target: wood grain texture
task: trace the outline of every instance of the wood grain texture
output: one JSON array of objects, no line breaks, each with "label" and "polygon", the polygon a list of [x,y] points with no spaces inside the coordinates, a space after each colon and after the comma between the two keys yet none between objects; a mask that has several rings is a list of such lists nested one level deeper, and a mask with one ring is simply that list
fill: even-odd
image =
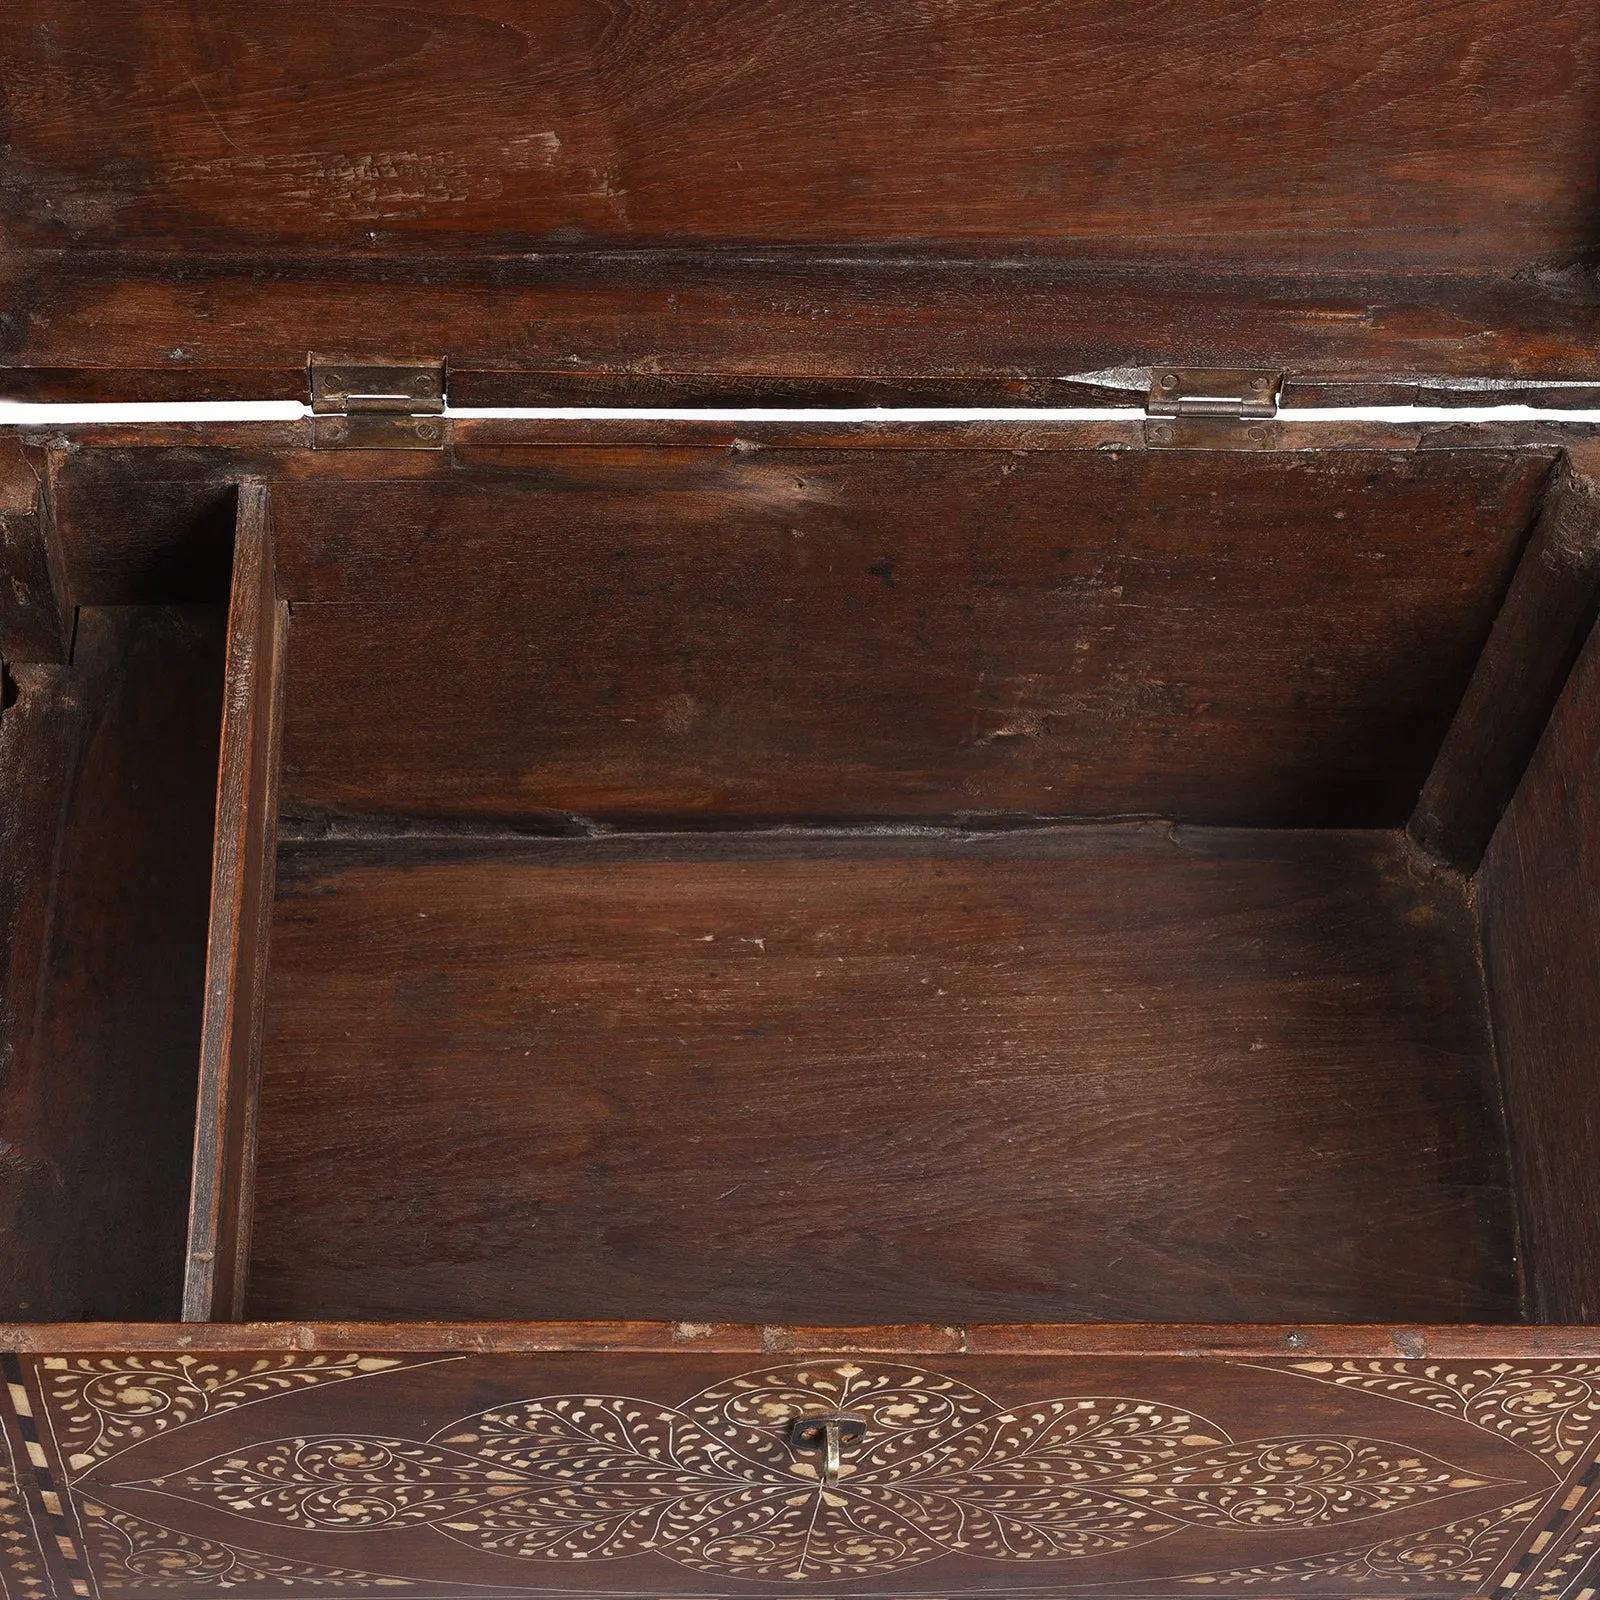
[{"label": "wood grain texture", "polygon": [[202,13],[162,0],[19,0],[6,17],[9,223],[14,247],[154,247],[203,255],[345,250],[397,256],[416,246],[477,256],[583,245],[947,246],[970,242],[1195,257],[1516,267],[1592,245],[1599,32],[1591,7],[1553,0],[1532,11],[1504,0],[1458,12],[1412,0],[1368,0],[1335,16],[1229,0],[1195,19],[1166,6],[1114,17],[1086,0],[968,0],[885,12],[830,0],[798,13],[772,0],[631,0],[612,6],[483,0],[445,11],[331,0],[312,29],[292,4],[226,5]]},{"label": "wood grain texture", "polygon": [[507,1354],[551,1352],[810,1354],[933,1354],[1167,1356],[1195,1360],[1216,1356],[1427,1360],[1600,1360],[1600,1329],[1590,1325],[1163,1323],[949,1324],[835,1327],[717,1323],[629,1322],[513,1322],[477,1321],[154,1323],[0,1323],[0,1350],[37,1354],[125,1352],[345,1354],[352,1351],[423,1354]]},{"label": "wood grain texture", "polygon": [[287,483],[275,495],[281,573],[295,610],[284,754],[284,804],[300,810],[518,819],[840,819],[1012,814],[1079,816],[1146,814],[1217,823],[1386,826],[1404,823],[1489,630],[1536,507],[1548,458],[1506,451],[1330,452],[1250,457],[1182,452],[741,448],[508,449],[473,472],[407,484]]},{"label": "wood grain texture", "polygon": [[1367,0],[1336,13],[1226,0],[1199,15],[1167,3],[1116,15],[1085,0],[964,0],[883,8],[826,0],[798,12],[776,0],[631,0],[613,5],[485,0],[446,9],[330,0],[315,21],[285,2],[194,9],[164,0],[18,0],[0,21],[0,84],[6,108],[0,359],[56,395],[113,373],[119,394],[292,393],[312,346],[436,351],[502,398],[676,395],[895,398],[937,383],[1046,399],[1061,374],[1158,361],[1236,361],[1387,378],[1450,372],[1592,377],[1597,124],[1597,22],[1582,0],[1444,8],[1419,0]]},{"label": "wood grain texture", "polygon": [[[1443,376],[1593,380],[1596,309],[1582,269],[1489,275],[1122,269],[1031,263],[768,260],[665,256],[589,259],[556,252],[501,263],[429,258],[399,271],[392,261],[340,257],[281,261],[264,273],[248,260],[178,263],[171,254],[71,251],[0,258],[0,363],[8,393],[54,401],[307,397],[306,351],[326,341],[379,356],[403,347],[449,357],[452,402],[470,406],[618,404],[1113,404],[1124,399],[1059,377],[1175,361],[1283,369],[1291,402],[1396,404],[1435,399],[1427,380]],[[4,323],[6,304],[31,306],[31,317]],[[1553,389],[1544,403],[1575,404],[1571,390]]]},{"label": "wood grain texture", "polygon": [[288,610],[278,593],[268,490],[255,480],[239,487],[224,697],[199,1078],[183,1308],[186,1320],[236,1319],[242,1310],[254,1168],[261,1039],[274,876],[282,691]]},{"label": "wood grain texture", "polygon": [[238,482],[267,465],[258,452],[207,448],[202,434],[187,448],[122,448],[97,441],[92,448],[52,448],[43,453],[66,586],[80,605],[113,605],[172,603],[226,604],[229,597]]},{"label": "wood grain texture", "polygon": [[1600,612],[1600,448],[1589,441],[1577,442],[1561,464],[1546,495],[1537,526],[1408,827],[1418,843],[1452,865],[1475,871],[1532,755],[1570,671]]},{"label": "wood grain texture", "polygon": [[1507,1206],[1471,917],[1454,883],[1419,878],[1397,835],[1213,832],[1130,827],[934,840],[876,838],[285,844],[273,937],[248,1314],[302,1317],[552,1316],[815,1322],[1125,1319],[1498,1320],[1516,1315]]},{"label": "wood grain texture", "polygon": [[62,567],[60,542],[37,469],[17,439],[0,437],[0,658],[20,662],[65,662],[69,656],[73,619]]},{"label": "wood grain texture", "polygon": [[[848,422],[720,416],[671,421],[669,438],[658,415],[631,417],[472,416],[447,418],[446,449],[427,452],[389,452],[386,467],[377,467],[372,454],[310,450],[311,422],[107,423],[17,427],[17,436],[30,449],[60,448],[62,456],[89,445],[121,452],[125,463],[170,458],[173,451],[205,456],[214,475],[239,479],[250,476],[332,481],[361,475],[414,479],[447,475],[481,447],[596,443],[724,444],[806,447],[845,442],[884,448],[1001,448],[1032,451],[1095,448],[1144,450],[1144,413],[1129,416],[1037,417],[1030,413],[991,421],[935,421],[870,416]],[[1547,420],[1426,422],[1304,420],[1279,414],[1277,449],[1303,453],[1318,449],[1383,451],[1518,450],[1539,454],[1551,465],[1571,440],[1600,437],[1597,423]]]},{"label": "wood grain texture", "polygon": [[208,877],[220,706],[222,617],[209,609],[84,609],[72,666],[16,666],[17,702],[0,713],[0,1303],[13,1318],[171,1317],[177,1313],[202,998]]},{"label": "wood grain texture", "polygon": [[1600,1112],[1595,1093],[1596,1040],[1600,1038],[1600,740],[1600,638],[1592,634],[1551,718],[1530,767],[1489,848],[1477,879],[1484,947],[1526,1254],[1531,1315],[1540,1321],[1600,1322]]}]

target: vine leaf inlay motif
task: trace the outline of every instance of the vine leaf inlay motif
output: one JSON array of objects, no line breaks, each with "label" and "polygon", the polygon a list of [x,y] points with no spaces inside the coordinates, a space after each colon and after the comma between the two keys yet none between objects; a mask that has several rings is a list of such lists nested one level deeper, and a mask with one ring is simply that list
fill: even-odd
[{"label": "vine leaf inlay motif", "polygon": [[78,1474],[145,1437],[281,1393],[331,1381],[348,1380],[406,1365],[405,1358],[357,1355],[297,1354],[251,1358],[184,1356],[121,1356],[49,1357],[40,1362],[40,1377],[46,1388],[58,1441],[70,1473]]},{"label": "vine leaf inlay motif", "polygon": [[1412,1360],[1308,1360],[1264,1365],[1343,1387],[1355,1387],[1463,1418],[1468,1423],[1506,1438],[1565,1467],[1600,1427],[1600,1362],[1576,1361],[1531,1365],[1503,1362],[1479,1366],[1456,1366]]},{"label": "vine leaf inlay motif", "polygon": [[[766,1369],[715,1385],[675,1408],[614,1396],[557,1395],[495,1408],[446,1427],[426,1442],[361,1435],[269,1440],[136,1485],[270,1524],[322,1531],[424,1528],[499,1556],[562,1561],[621,1558],[651,1551],[696,1571],[768,1581],[850,1577],[901,1570],[951,1552],[991,1560],[1076,1559],[1129,1549],[1186,1529],[1245,1531],[1330,1528],[1494,1485],[1418,1450],[1352,1435],[1238,1440],[1191,1411],[1129,1397],[1069,1397],[1008,1409],[954,1379],[907,1366],[851,1362]],[[790,1453],[786,1428],[796,1415],[844,1408],[866,1416],[869,1434],[833,1486],[818,1482],[816,1465]]]},{"label": "vine leaf inlay motif", "polygon": [[410,1580],[284,1559],[242,1549],[149,1522],[124,1512],[87,1502],[81,1505],[84,1529],[94,1547],[96,1576],[101,1589],[229,1589],[249,1584],[276,1584],[288,1589],[312,1586],[335,1586],[346,1589],[411,1587]]},{"label": "vine leaf inlay motif", "polygon": [[1501,1509],[1399,1537],[1369,1548],[1350,1549],[1288,1561],[1178,1578],[1173,1581],[1187,1585],[1225,1585],[1229,1588],[1304,1582],[1313,1577],[1339,1577],[1357,1584],[1440,1578],[1457,1584],[1482,1586],[1507,1550],[1521,1537],[1546,1501],[1539,1495]]}]

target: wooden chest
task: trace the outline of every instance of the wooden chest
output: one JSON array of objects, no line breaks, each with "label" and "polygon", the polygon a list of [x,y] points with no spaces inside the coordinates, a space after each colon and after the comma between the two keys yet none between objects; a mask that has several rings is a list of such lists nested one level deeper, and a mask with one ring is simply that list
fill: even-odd
[{"label": "wooden chest", "polygon": [[[1592,1596],[1600,1496],[1600,439],[1569,411],[1600,404],[1600,15],[1580,0],[1353,0],[1340,7],[1239,0],[486,0],[424,8],[377,0],[15,0],[0,21],[0,389],[31,400],[309,400],[301,420],[9,427],[0,443],[0,1597],[407,1592],[420,1600],[1277,1596]],[[1462,422],[1370,407],[1480,407]]]}]

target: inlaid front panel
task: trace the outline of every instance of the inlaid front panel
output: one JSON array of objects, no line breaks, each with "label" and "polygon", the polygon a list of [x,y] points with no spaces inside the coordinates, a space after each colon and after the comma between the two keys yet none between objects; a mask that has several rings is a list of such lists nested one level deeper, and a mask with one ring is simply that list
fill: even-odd
[{"label": "inlaid front panel", "polygon": [[[762,1362],[754,1356],[191,1354],[5,1356],[7,1489],[0,1512],[0,1567],[10,1600],[122,1593],[410,1591],[420,1596],[731,1596],[793,1590],[816,1595],[1170,1595],[1188,1592],[1379,1596],[1401,1593],[1578,1595],[1599,1528],[1600,1361],[1498,1362],[1346,1359],[842,1357]],[[796,1438],[795,1419],[845,1415],[860,1431],[831,1458]]]}]

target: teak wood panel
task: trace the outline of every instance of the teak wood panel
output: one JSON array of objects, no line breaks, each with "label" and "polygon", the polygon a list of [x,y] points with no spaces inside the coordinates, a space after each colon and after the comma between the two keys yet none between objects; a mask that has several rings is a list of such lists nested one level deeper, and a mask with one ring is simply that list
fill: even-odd
[{"label": "teak wood panel", "polygon": [[[1097,1595],[1154,1600],[1197,1587],[1226,1597],[1292,1591],[1335,1600],[1374,1594],[1578,1594],[1600,1532],[1600,1370],[1592,1359],[1526,1359],[1510,1336],[1505,1359],[1405,1360],[1342,1356],[1010,1356],[481,1354],[395,1351],[167,1350],[0,1356],[0,1464],[11,1491],[0,1514],[0,1567],[8,1591],[34,1600],[127,1593],[355,1593],[395,1586],[422,1597],[745,1596],[776,1592],[1011,1597]],[[843,1409],[863,1417],[867,1431],[831,1485],[786,1440],[794,1417]]]},{"label": "teak wood panel", "polygon": [[1495,395],[1563,407],[1595,404],[1595,317],[1582,268],[1470,277],[1381,273],[1199,272],[1003,263],[653,255],[636,260],[542,252],[517,261],[431,260],[415,271],[363,256],[280,261],[266,274],[232,258],[178,265],[170,251],[0,253],[0,334],[7,303],[33,307],[0,350],[7,393],[65,402],[305,397],[309,349],[448,353],[451,402],[465,406],[713,404],[902,405],[1138,404],[1140,369],[1174,359],[1286,370],[1289,403],[1458,404],[1483,397],[1448,380],[1493,375],[1527,384]]},{"label": "teak wood panel", "polygon": [[1517,1315],[1509,1210],[1473,924],[1455,882],[1431,876],[1398,835],[1179,831],[1131,826],[936,840],[873,838],[284,844],[266,1021],[248,1313],[284,1317],[547,1316],[810,1322],[1217,1318],[1509,1320]]},{"label": "teak wood panel", "polygon": [[293,4],[227,5],[200,12],[163,0],[16,0],[4,34],[11,247],[160,248],[198,256],[326,253],[512,255],[567,246],[852,245],[894,250],[977,243],[1228,259],[1514,268],[1592,246],[1599,26],[1579,0],[1442,8],[1422,0],[1365,0],[1336,12],[1226,0],[1197,15],[1166,5],[1113,14],[1089,0],[971,0],[884,10],[833,0],[796,11],[772,0],[645,0],[529,6],[500,0],[441,10],[330,0],[311,21]]},{"label": "teak wood panel", "polygon": [[203,993],[209,874],[220,718],[224,613],[217,607],[84,608],[77,614],[72,663],[11,666],[0,719],[0,1308],[20,1318],[174,1316],[178,1305]]},{"label": "teak wood panel", "polygon": [[1009,813],[1072,816],[1151,814],[1212,823],[1385,826],[1404,823],[1486,639],[1538,505],[1549,458],[1506,451],[1212,455],[1181,452],[598,447],[501,452],[498,466],[413,484],[286,483],[275,495],[280,567],[294,607],[283,774],[285,805],[300,810],[517,819],[726,817],[813,820]]},{"label": "teak wood panel", "polygon": [[[329,0],[313,18],[289,3],[192,7],[165,0],[16,0],[0,22],[7,249],[0,257],[0,357],[45,392],[73,393],[113,375],[144,393],[296,392],[308,348],[433,351],[487,376],[531,370],[532,388],[572,392],[574,375],[638,397],[654,386],[874,394],[962,377],[997,391],[1070,372],[1170,360],[1317,364],[1377,378],[1444,372],[1593,377],[1593,314],[1581,258],[1596,242],[1597,22],[1585,0],[1442,7],[1427,0],[1364,0],[1335,10],[1240,1],[1111,12],[1089,0],[965,0],[880,7],[830,0],[797,9],[769,0],[408,6]],[[1077,270],[1037,273],[1040,257]]]},{"label": "teak wood panel", "polygon": [[1538,1320],[1600,1320],[1600,1105],[1596,1091],[1597,1042],[1600,1038],[1600,752],[1600,635],[1591,634],[1524,779],[1486,854],[1478,879],[1486,961],[1528,1261],[1531,1312]]},{"label": "teak wood panel", "polygon": [[[381,452],[313,450],[308,421],[276,423],[95,425],[18,431],[26,464],[45,485],[62,605],[227,602],[238,483],[247,479],[321,486],[428,482],[523,468],[557,447],[752,449],[1058,453],[1102,450],[1146,453],[1142,424],[1125,420],[954,422],[717,421],[477,419],[451,420],[449,448],[437,451]],[[1278,450],[1293,455],[1369,452],[1395,455],[1509,452],[1553,466],[1580,430],[1531,422],[1497,425],[1277,422]],[[7,517],[8,541],[20,526]]]}]

